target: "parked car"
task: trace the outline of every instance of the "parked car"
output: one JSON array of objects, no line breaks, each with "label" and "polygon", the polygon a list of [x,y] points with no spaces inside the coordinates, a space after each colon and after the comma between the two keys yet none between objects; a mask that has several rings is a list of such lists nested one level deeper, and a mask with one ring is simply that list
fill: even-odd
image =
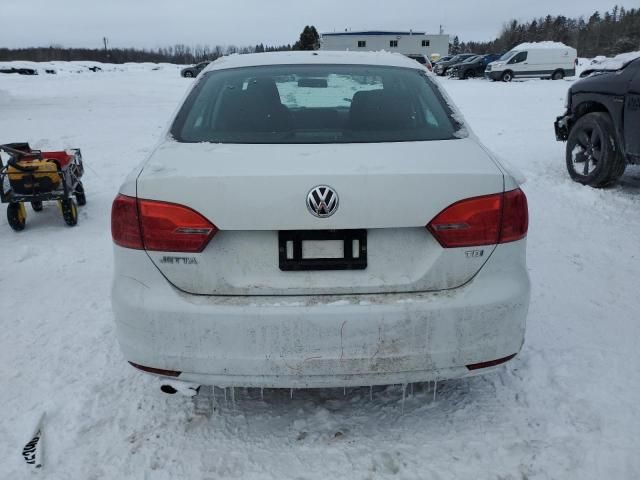
[{"label": "parked car", "polygon": [[445,76],[449,68],[453,65],[460,63],[469,58],[476,55],[475,54],[462,54],[456,55],[447,60],[442,60],[435,65],[434,69],[434,73],[440,76]]},{"label": "parked car", "polygon": [[500,57],[500,55],[490,54],[488,55],[482,55],[468,58],[467,60],[461,63],[454,65],[449,68],[449,76],[461,79],[465,79],[479,77],[484,77],[484,72],[488,64]]},{"label": "parked car", "polygon": [[38,71],[34,68],[22,67],[0,67],[0,73],[10,74],[29,75],[38,75]]},{"label": "parked car", "polygon": [[570,177],[577,182],[594,187],[605,187],[616,181],[624,172],[627,164],[640,164],[640,83],[640,58],[627,60],[616,70],[602,71],[574,83],[568,91],[565,114],[557,118],[554,126],[557,140],[566,142],[566,164]]},{"label": "parked car", "polygon": [[435,67],[437,63],[447,61],[454,57],[454,55],[448,55],[440,57],[437,61],[432,61],[432,65]]},{"label": "parked car", "polygon": [[474,55],[469,57],[468,57],[462,61],[451,65],[447,68],[447,76],[451,77],[452,76],[457,76],[457,72],[455,73],[453,71],[457,69],[457,67],[465,63],[466,62],[472,62],[481,57],[478,55]]},{"label": "parked car", "polygon": [[516,78],[550,78],[557,81],[567,76],[575,76],[575,61],[577,57],[577,51],[573,48],[557,42],[539,42],[535,43],[522,43],[502,56],[499,60],[489,63],[485,71],[485,76],[493,81],[498,80],[509,82]]},{"label": "parked car", "polygon": [[[516,180],[476,138],[427,71],[413,60],[392,53],[315,51],[247,54],[212,63],[193,85],[166,134],[148,160],[128,176],[113,204],[111,222],[115,256],[112,301],[120,346],[127,360],[140,370],[190,384],[192,393],[201,385],[231,386],[303,388],[391,384],[462,377],[492,370],[513,358],[522,348],[530,290],[525,255],[528,222],[527,201]],[[181,391],[165,382],[167,392]]]},{"label": "parked car", "polygon": [[181,76],[187,78],[194,78],[205,68],[209,65],[210,61],[205,61],[189,67],[187,67],[181,70]]},{"label": "parked car", "polygon": [[432,71],[433,67],[431,62],[425,55],[421,54],[407,54],[406,56],[416,61],[425,67],[427,70]]}]

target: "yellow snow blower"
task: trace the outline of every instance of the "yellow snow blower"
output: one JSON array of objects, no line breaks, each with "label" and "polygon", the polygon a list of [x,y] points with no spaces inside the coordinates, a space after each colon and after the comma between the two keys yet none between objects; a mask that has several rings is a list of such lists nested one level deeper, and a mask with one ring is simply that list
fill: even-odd
[{"label": "yellow snow blower", "polygon": [[78,217],[77,206],[86,204],[84,188],[80,179],[84,172],[80,149],[74,149],[63,151],[44,152],[31,149],[27,143],[0,145],[0,153],[4,152],[9,157],[5,166],[0,155],[0,201],[7,204],[7,221],[16,232],[25,229],[26,217],[24,202],[30,202],[33,210],[37,212],[42,210],[44,201],[57,201],[67,225],[76,226]]}]

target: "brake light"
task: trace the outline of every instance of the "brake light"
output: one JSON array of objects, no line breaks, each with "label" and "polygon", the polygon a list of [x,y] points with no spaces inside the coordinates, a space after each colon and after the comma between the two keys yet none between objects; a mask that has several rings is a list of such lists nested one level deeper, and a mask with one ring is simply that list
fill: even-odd
[{"label": "brake light", "polygon": [[469,247],[511,242],[525,238],[528,227],[528,213],[526,196],[519,188],[508,192],[471,198],[457,202],[447,208],[440,213],[426,226],[443,248]]},{"label": "brake light", "polygon": [[170,203],[150,200],[140,199],[119,195],[114,202],[112,212],[112,234],[115,243],[126,248],[146,249],[152,251],[197,253],[201,252],[217,232],[217,227],[196,211],[181,205]]},{"label": "brake light", "polygon": [[118,195],[112,204],[111,221],[111,226],[112,236],[114,243],[124,248],[137,249],[144,249],[139,224],[137,207],[135,198],[122,195]]},{"label": "brake light", "polygon": [[502,225],[500,243],[505,243],[520,240],[526,236],[528,229],[528,205],[526,195],[519,189],[504,193]]},{"label": "brake light", "polygon": [[198,253],[202,251],[217,231],[216,227],[204,217],[190,208],[176,204],[139,199],[138,204],[143,241],[145,249],[155,251]]}]

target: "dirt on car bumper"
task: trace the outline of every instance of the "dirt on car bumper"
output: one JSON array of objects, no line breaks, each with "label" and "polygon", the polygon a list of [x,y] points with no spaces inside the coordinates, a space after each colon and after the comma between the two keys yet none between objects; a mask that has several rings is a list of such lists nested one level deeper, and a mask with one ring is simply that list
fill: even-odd
[{"label": "dirt on car bumper", "polygon": [[[453,290],[431,293],[272,297],[217,297],[186,294],[172,287],[157,270],[142,281],[125,276],[115,278],[113,290],[114,310],[119,342],[126,359],[139,365],[181,372],[179,379],[201,385],[297,388],[375,385],[460,377],[477,373],[466,366],[511,356],[519,351],[523,343],[530,288],[528,275],[523,261],[506,269],[503,261],[493,267],[489,262],[468,285]],[[518,242],[498,246],[493,256],[510,255],[523,249]]]}]

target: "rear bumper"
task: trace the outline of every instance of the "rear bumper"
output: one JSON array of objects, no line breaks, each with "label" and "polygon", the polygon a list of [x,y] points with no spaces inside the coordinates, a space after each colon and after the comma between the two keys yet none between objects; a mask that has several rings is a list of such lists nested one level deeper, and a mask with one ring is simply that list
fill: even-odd
[{"label": "rear bumper", "polygon": [[[524,241],[499,246],[480,273],[468,284],[457,289],[438,293],[271,297],[213,297],[185,294],[172,287],[153,266],[144,252],[119,249],[116,263],[127,263],[126,270],[116,265],[112,299],[119,341],[126,360],[145,366],[181,372],[179,380],[217,386],[279,387],[291,388],[353,386],[401,383],[460,377],[487,371],[467,369],[468,365],[504,358],[519,352],[523,343],[530,287],[524,260]],[[136,271],[135,278],[123,270]]]}]

